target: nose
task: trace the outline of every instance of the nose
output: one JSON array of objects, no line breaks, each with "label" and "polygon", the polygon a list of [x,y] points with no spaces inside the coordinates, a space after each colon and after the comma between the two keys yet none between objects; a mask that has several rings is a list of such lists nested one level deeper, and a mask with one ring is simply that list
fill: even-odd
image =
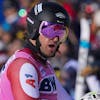
[{"label": "nose", "polygon": [[57,36],[53,38],[54,43],[55,42],[58,42],[59,41],[59,37]]}]

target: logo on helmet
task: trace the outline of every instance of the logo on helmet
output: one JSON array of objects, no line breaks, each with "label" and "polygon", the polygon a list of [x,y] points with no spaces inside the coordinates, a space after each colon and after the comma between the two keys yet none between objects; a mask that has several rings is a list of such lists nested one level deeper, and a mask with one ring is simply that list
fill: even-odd
[{"label": "logo on helmet", "polygon": [[42,3],[39,4],[34,7],[35,16],[36,15],[38,15],[38,13],[42,12]]},{"label": "logo on helmet", "polygon": [[66,17],[63,13],[59,12],[57,14],[56,12],[56,17],[60,18],[65,19]]},{"label": "logo on helmet", "polygon": [[34,24],[34,20],[33,22],[28,16],[27,19],[31,24]]}]

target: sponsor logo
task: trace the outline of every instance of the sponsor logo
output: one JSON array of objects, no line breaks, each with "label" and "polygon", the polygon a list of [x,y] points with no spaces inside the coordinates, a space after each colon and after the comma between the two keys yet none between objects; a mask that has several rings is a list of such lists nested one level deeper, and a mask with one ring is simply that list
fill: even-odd
[{"label": "sponsor logo", "polygon": [[38,15],[38,13],[42,12],[42,3],[39,4],[34,7],[35,16],[36,15]]},{"label": "sponsor logo", "polygon": [[52,76],[45,77],[40,83],[40,90],[39,88],[40,92],[48,93],[55,92],[56,91],[56,87],[55,78],[52,74]]},{"label": "sponsor logo", "polygon": [[28,79],[30,76],[30,78],[34,77],[30,74],[25,74],[25,75]]},{"label": "sponsor logo", "polygon": [[58,12],[57,14],[56,12],[56,17],[64,19],[66,18],[64,14],[60,12]]},{"label": "sponsor logo", "polygon": [[27,79],[26,82],[28,84],[35,88],[35,80],[31,79]]},{"label": "sponsor logo", "polygon": [[[35,80],[33,79],[26,79],[26,83],[30,85],[35,88]],[[26,78],[31,78],[34,77],[30,74],[25,74]]]},{"label": "sponsor logo", "polygon": [[35,68],[32,64],[26,63],[22,65],[20,71],[20,83],[23,90],[27,95],[34,98],[38,98],[39,97],[38,84],[38,77],[37,72]]}]

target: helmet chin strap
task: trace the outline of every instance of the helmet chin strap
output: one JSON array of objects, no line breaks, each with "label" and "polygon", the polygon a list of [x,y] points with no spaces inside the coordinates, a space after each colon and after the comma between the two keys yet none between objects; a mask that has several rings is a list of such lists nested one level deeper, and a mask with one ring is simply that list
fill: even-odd
[{"label": "helmet chin strap", "polygon": [[36,41],[36,46],[35,46],[42,59],[47,60],[48,57],[44,54],[41,52],[40,48],[41,44],[39,40],[39,38],[37,38]]}]

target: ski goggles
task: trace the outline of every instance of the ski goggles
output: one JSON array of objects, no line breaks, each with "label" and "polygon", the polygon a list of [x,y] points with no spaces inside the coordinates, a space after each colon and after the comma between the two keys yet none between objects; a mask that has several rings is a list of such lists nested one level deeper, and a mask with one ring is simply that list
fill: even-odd
[{"label": "ski goggles", "polygon": [[68,28],[65,26],[61,24],[56,24],[45,21],[42,21],[42,22],[39,29],[39,33],[50,39],[57,37],[59,37],[59,41],[62,42],[64,42],[66,39],[68,35]]}]

